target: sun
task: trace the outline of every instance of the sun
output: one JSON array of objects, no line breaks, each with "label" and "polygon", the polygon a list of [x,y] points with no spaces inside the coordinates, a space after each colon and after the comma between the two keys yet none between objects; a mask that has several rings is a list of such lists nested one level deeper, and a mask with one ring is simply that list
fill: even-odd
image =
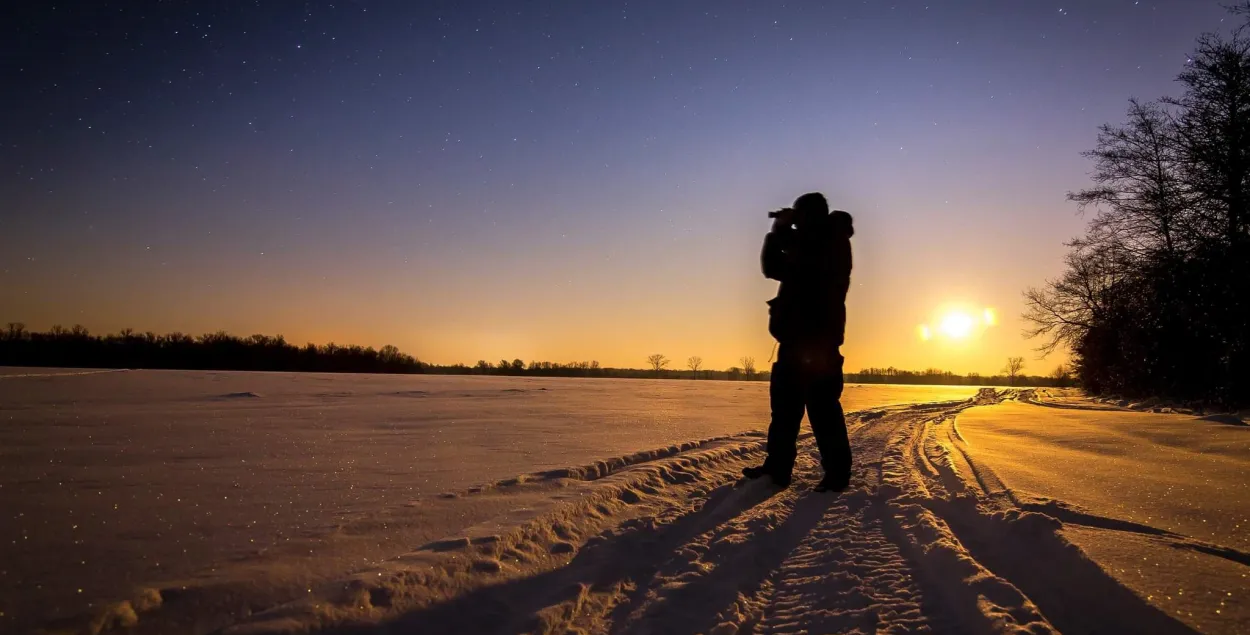
[{"label": "sun", "polygon": [[975,321],[971,316],[961,311],[951,311],[942,318],[939,328],[940,332],[953,339],[964,339],[971,335]]},{"label": "sun", "polygon": [[998,325],[997,311],[991,307],[977,308],[973,305],[948,304],[934,312],[935,320],[927,324],[918,325],[917,334],[921,341],[928,342],[936,339],[952,343],[957,342],[969,342],[978,338],[990,329]]}]

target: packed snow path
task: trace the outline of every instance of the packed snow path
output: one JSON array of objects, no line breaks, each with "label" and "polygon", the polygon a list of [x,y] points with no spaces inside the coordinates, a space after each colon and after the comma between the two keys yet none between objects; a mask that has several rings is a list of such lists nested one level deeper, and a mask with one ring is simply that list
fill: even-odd
[{"label": "packed snow path", "polygon": [[[223,633],[263,633],[310,629],[330,633],[906,633],[1191,633],[1199,631],[1163,612],[1119,582],[1059,532],[1065,523],[1161,539],[1173,547],[1214,555],[1244,568],[1250,559],[1235,549],[1084,513],[1064,513],[1061,503],[1036,512],[1022,507],[987,467],[968,460],[954,418],[966,408],[1016,397],[987,390],[971,401],[887,407],[850,416],[851,440],[857,461],[851,488],[841,494],[812,492],[819,475],[811,437],[803,438],[795,484],[782,492],[764,481],[742,481],[739,469],[762,459],[763,441],[758,433],[694,443],[573,469],[531,475],[449,496],[514,496],[556,485],[566,492],[549,506],[520,508],[514,521],[504,519],[428,545],[384,565],[308,592],[307,598],[253,614]],[[1245,621],[1215,631],[1237,633]]]}]

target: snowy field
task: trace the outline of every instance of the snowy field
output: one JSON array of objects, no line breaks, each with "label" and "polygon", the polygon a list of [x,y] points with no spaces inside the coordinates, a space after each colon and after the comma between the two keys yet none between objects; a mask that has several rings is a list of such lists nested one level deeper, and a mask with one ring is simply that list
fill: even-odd
[{"label": "snowy field", "polygon": [[0,632],[26,632],[39,627],[70,632],[185,633],[485,633],[498,632],[693,633],[906,632],[1249,633],[1250,428],[1186,416],[1128,412],[1073,395],[949,387],[849,386],[845,395],[856,461],[853,488],[841,495],[811,493],[819,474],[806,436],[794,487],[785,491],[737,478],[741,467],[761,460],[768,386],[757,383],[146,371],[98,372],[0,368]]},{"label": "snowy field", "polygon": [[[69,615],[117,597],[119,589],[178,584],[194,588],[245,581],[259,606],[295,582],[341,573],[443,537],[514,507],[512,500],[476,500],[460,504],[437,496],[535,471],[586,464],[620,455],[761,428],[767,424],[767,385],[752,383],[156,371],[112,372],[8,368],[0,374],[0,540],[5,549],[0,575],[0,618],[22,624],[52,615]],[[847,407],[858,408],[920,400],[967,398],[975,389],[856,386],[847,389]],[[428,511],[423,499],[449,502]]]}]

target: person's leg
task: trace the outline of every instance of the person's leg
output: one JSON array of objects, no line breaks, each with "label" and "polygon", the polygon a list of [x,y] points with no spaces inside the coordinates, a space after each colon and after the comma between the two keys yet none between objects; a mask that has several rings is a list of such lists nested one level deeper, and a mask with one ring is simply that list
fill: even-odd
[{"label": "person's leg", "polygon": [[803,394],[799,370],[795,364],[780,355],[778,361],[773,365],[770,380],[770,402],[772,415],[768,431],[767,456],[763,466],[744,470],[745,475],[754,478],[768,473],[779,485],[788,485],[792,473],[797,451],[797,439],[804,411]]},{"label": "person's leg", "polygon": [[822,485],[845,485],[850,476],[852,459],[843,411],[840,400],[844,385],[842,371],[843,357],[834,350],[828,364],[820,369],[808,384],[805,396],[808,416],[821,456],[821,462],[826,475]]}]

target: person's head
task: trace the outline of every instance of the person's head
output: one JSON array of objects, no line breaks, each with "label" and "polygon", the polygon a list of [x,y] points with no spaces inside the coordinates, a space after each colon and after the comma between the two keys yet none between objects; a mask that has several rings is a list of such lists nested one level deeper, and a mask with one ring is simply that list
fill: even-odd
[{"label": "person's head", "polygon": [[810,192],[802,195],[795,200],[793,207],[796,212],[796,225],[801,227],[819,219],[828,216],[829,212],[828,202],[820,192]]}]

